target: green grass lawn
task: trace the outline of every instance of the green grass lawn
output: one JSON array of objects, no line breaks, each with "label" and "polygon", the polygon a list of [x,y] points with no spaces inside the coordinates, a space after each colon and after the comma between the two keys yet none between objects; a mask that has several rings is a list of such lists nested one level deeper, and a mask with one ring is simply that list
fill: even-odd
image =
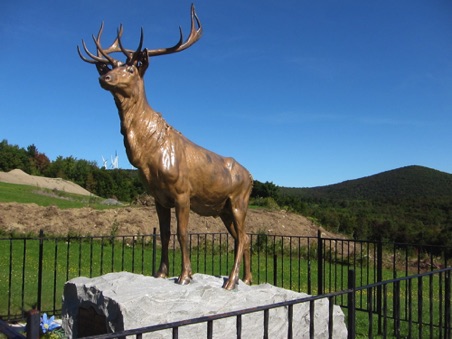
[{"label": "green grass lawn", "polygon": [[48,206],[53,205],[62,208],[80,208],[89,206],[95,208],[112,208],[101,204],[102,198],[93,195],[89,196],[73,194],[60,191],[46,189],[38,187],[0,182],[0,202],[34,203],[41,206]]}]

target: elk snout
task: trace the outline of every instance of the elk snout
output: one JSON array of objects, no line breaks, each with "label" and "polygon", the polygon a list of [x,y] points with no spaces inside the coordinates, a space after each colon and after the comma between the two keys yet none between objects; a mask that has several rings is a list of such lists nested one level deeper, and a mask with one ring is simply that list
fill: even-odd
[{"label": "elk snout", "polygon": [[108,89],[111,87],[114,80],[114,77],[110,74],[106,73],[108,74],[103,75],[99,77],[99,81],[102,88],[107,89]]}]

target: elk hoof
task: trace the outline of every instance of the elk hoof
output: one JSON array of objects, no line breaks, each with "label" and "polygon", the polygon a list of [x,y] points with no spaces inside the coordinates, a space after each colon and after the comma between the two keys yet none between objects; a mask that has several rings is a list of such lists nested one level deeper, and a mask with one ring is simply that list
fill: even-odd
[{"label": "elk hoof", "polygon": [[183,285],[187,285],[190,284],[191,280],[191,277],[187,276],[184,277],[180,276],[177,280],[177,284]]},{"label": "elk hoof", "polygon": [[235,279],[229,279],[224,283],[223,288],[227,290],[233,290],[235,288],[236,284],[236,283]]},{"label": "elk hoof", "polygon": [[167,278],[167,274],[162,272],[158,272],[154,274],[154,277],[157,278]]},{"label": "elk hoof", "polygon": [[252,283],[251,279],[244,279],[243,282],[247,285],[251,285]]}]

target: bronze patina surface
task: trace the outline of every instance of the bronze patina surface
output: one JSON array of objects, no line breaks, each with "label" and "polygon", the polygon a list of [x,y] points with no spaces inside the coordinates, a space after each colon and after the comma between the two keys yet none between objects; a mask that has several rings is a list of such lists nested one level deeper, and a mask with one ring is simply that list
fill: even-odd
[{"label": "bronze patina surface", "polygon": [[[100,42],[103,29],[103,23],[97,37],[92,36],[97,49],[97,54],[90,53],[82,40],[83,47],[89,58],[84,57],[78,46],[78,53],[84,61],[95,64],[100,76],[99,80],[102,88],[111,92],[114,98],[119,114],[124,142],[129,161],[138,169],[150,193],[154,198],[159,221],[162,245],[161,263],[155,277],[167,277],[169,264],[168,253],[168,246],[170,238],[170,219],[171,208],[175,208],[177,223],[177,234],[182,253],[182,269],[178,281],[179,285],[190,283],[192,272],[187,245],[187,228],[190,209],[201,215],[219,217],[235,240],[235,259],[234,264],[224,288],[233,289],[238,280],[239,270],[242,257],[244,258],[244,283],[251,283],[249,239],[245,231],[245,221],[253,180],[251,174],[242,166],[232,158],[220,156],[193,143],[168,124],[161,115],[150,107],[146,98],[143,78],[149,63],[149,57],[179,52],[191,46],[202,36],[202,26],[192,5],[191,14],[191,31],[189,36],[184,42],[181,29],[179,42],[173,47],[152,50],[142,49],[143,41],[143,31],[137,50],[130,50],[123,47],[121,41],[123,29],[120,25],[116,39],[110,47],[103,49]],[[109,54],[121,51],[127,58],[124,63],[114,58]]]}]

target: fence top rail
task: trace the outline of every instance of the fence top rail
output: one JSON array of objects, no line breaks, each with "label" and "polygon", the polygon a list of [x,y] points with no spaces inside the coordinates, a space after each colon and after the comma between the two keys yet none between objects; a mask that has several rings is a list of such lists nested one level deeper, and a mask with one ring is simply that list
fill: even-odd
[{"label": "fence top rail", "polygon": [[[316,240],[319,238],[324,241],[331,241],[347,243],[376,245],[381,244],[382,246],[405,247],[412,247],[420,249],[449,249],[445,246],[425,244],[415,244],[391,242],[383,242],[367,240],[361,240],[338,238],[315,236],[279,235],[281,234],[264,234],[269,238],[276,238],[274,239],[282,238]],[[64,241],[73,240],[96,239],[101,240],[106,239],[144,238],[159,237],[159,233],[140,234],[114,235],[85,236],[71,235],[64,236],[62,235],[56,236],[52,235],[48,236],[44,233],[40,235],[33,235],[14,237],[16,236],[6,236],[0,237],[0,241],[39,240],[59,240]],[[229,233],[225,232],[194,232],[187,235],[192,236],[229,236]],[[249,236],[256,237],[263,235],[258,233],[248,233]],[[176,234],[171,234],[171,236],[176,236]]]},{"label": "fence top rail", "polygon": [[[411,280],[417,280],[415,279],[423,278],[429,276],[440,275],[447,272],[452,272],[452,267],[449,267],[441,269],[426,272],[408,276],[400,277],[393,279],[386,280],[379,282],[373,283],[368,285],[356,287],[354,290],[359,291],[379,287],[377,286],[382,286],[392,284],[396,282],[406,281]],[[342,293],[343,291],[340,291],[336,293]],[[348,291],[349,290],[344,290],[344,291]]]}]

